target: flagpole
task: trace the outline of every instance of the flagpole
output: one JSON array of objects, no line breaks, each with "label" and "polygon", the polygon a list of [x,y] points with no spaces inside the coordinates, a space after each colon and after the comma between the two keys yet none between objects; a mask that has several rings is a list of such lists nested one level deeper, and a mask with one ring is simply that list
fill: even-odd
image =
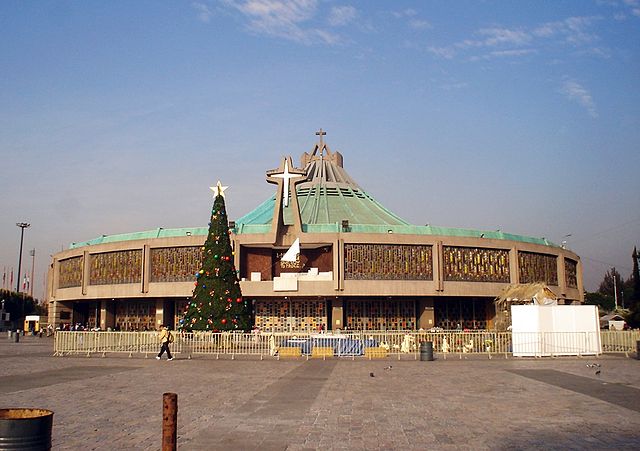
[{"label": "flagpole", "polygon": [[30,251],[30,255],[32,258],[31,278],[29,282],[29,287],[30,295],[33,299],[33,291],[34,277],[35,257],[36,253],[35,248]]}]

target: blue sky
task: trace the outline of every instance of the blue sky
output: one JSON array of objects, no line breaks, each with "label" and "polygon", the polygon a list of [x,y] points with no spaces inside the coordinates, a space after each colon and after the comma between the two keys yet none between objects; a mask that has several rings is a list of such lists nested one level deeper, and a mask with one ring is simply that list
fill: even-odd
[{"label": "blue sky", "polygon": [[231,219],[244,215],[275,191],[265,180],[265,172],[278,166],[281,156],[292,155],[298,165],[300,155],[313,147],[318,127],[327,130],[326,142],[344,155],[346,169],[360,185],[393,212],[413,223],[503,231],[566,242],[584,261],[586,289],[594,290],[612,265],[626,278],[631,273],[631,250],[640,243],[640,0],[518,1],[333,1],[329,0],[111,1],[5,1],[0,2],[0,252],[0,267],[17,267],[20,231],[14,223],[28,220],[23,266],[31,267],[28,249],[36,248],[35,294],[41,296],[45,268],[53,254],[69,244],[103,235],[166,227],[205,226],[212,203],[209,187],[219,179],[228,186],[227,207]]}]

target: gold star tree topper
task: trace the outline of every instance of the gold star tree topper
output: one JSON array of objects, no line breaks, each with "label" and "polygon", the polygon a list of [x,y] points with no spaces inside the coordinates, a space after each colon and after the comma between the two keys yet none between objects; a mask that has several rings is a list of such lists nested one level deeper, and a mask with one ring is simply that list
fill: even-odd
[{"label": "gold star tree topper", "polygon": [[223,186],[221,182],[219,180],[215,186],[209,188],[214,192],[214,198],[218,196],[219,195],[223,197],[225,197],[224,191],[229,187],[227,186]]}]

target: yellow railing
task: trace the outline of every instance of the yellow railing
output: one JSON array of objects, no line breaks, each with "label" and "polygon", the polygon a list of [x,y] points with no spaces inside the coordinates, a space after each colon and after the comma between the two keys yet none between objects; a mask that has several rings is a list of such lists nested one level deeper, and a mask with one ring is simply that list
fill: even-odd
[{"label": "yellow railing", "polygon": [[601,331],[600,336],[601,334],[602,348],[604,353],[610,352],[615,353],[629,353],[637,351],[637,342],[640,341],[640,330],[618,331],[609,330],[607,331]]},{"label": "yellow railing", "polygon": [[[514,342],[523,355],[538,356],[571,354],[632,353],[636,351],[636,344],[640,339],[640,331],[603,331],[599,333],[519,333],[488,331],[444,331],[438,332],[416,331],[351,331],[338,334],[313,334],[306,332],[214,333],[210,332],[174,333],[175,341],[170,346],[171,352],[189,357],[196,355],[208,355],[229,357],[244,356],[279,358],[280,348],[299,348],[303,357],[311,357],[313,348],[333,348],[333,355],[339,357],[351,357],[368,356],[419,359],[421,343],[431,342],[434,354],[442,358],[452,357],[461,358],[469,354],[498,355],[508,357],[513,354]],[[160,352],[159,334],[155,332],[79,332],[57,331],[55,337],[54,353],[58,356],[76,354],[99,354],[104,356],[108,353],[142,354],[146,357]],[[287,349],[282,355],[298,355]]]}]

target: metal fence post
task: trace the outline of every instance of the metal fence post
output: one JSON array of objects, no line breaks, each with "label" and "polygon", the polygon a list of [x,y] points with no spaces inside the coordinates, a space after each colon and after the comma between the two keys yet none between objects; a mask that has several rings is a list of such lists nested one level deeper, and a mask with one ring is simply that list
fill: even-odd
[{"label": "metal fence post", "polygon": [[177,402],[177,394],[173,393],[164,393],[163,396],[162,432],[162,451],[177,451],[177,413],[178,409]]}]

